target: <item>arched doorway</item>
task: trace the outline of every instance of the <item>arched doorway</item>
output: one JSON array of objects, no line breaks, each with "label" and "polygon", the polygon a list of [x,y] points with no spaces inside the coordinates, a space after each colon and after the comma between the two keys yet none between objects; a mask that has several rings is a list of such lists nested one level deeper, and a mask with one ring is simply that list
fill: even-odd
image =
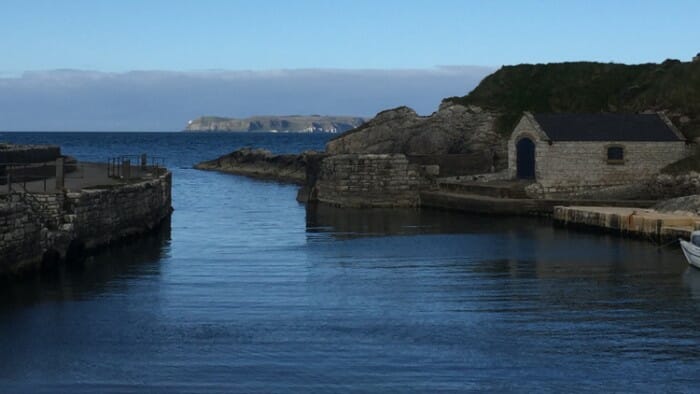
[{"label": "arched doorway", "polygon": [[518,141],[516,145],[516,157],[517,179],[535,179],[535,144],[530,138],[523,138]]}]

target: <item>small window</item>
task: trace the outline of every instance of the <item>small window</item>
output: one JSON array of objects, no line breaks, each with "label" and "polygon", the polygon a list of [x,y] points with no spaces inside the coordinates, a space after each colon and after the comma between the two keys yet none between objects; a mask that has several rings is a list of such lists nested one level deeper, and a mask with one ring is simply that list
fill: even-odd
[{"label": "small window", "polygon": [[624,148],[621,146],[611,146],[607,148],[607,160],[608,164],[624,164]]}]

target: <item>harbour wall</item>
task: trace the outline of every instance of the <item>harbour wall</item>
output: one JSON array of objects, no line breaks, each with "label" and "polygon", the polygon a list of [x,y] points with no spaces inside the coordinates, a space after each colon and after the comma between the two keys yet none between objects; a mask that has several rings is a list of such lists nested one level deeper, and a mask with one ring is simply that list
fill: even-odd
[{"label": "harbour wall", "polygon": [[305,196],[299,199],[304,201],[325,203],[342,207],[417,207],[420,203],[419,189],[427,183],[426,177],[422,176],[420,166],[409,162],[404,154],[343,154],[321,157],[318,162],[308,167],[307,176],[307,184],[300,194]]},{"label": "harbour wall", "polygon": [[171,192],[172,178],[171,173],[167,172],[154,179],[133,183],[83,189],[79,192],[61,192],[53,194],[12,194],[5,203],[0,203],[0,276],[15,275],[35,271],[45,265],[67,262],[83,256],[90,251],[123,239],[150,231],[171,215]]}]

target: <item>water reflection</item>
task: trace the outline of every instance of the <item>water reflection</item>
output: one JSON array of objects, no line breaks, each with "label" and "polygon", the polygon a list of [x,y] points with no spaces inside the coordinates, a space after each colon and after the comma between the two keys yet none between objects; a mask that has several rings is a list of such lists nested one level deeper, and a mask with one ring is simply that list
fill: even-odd
[{"label": "water reflection", "polygon": [[476,215],[432,209],[367,209],[339,208],[325,204],[310,204],[306,209],[306,225],[308,235],[325,233],[332,236],[336,239],[349,239],[361,237],[429,234],[486,233],[506,233],[515,235],[534,232],[545,234],[551,233],[552,229],[549,220],[540,218],[526,218],[500,217],[496,218],[484,215]]},{"label": "water reflection", "polygon": [[169,253],[171,233],[170,219],[166,219],[156,231],[138,238],[102,249],[78,266],[61,266],[56,271],[45,272],[38,276],[17,282],[5,282],[0,289],[0,309],[18,308],[44,301],[61,301],[86,299],[107,290],[114,291],[127,286],[128,279],[160,274],[160,260]]},{"label": "water reflection", "polygon": [[688,266],[683,274],[683,283],[689,290],[693,300],[700,302],[700,270],[692,267]]}]

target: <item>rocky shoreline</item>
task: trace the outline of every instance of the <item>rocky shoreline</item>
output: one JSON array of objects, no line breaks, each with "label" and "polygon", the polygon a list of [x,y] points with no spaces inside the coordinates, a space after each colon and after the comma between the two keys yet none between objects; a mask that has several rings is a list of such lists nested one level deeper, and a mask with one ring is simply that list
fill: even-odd
[{"label": "rocky shoreline", "polygon": [[202,162],[195,165],[194,169],[216,171],[262,179],[267,179],[287,183],[304,184],[306,179],[306,171],[307,157],[316,155],[316,152],[307,152],[300,154],[274,154],[268,150],[260,149],[243,148],[209,161]]}]

